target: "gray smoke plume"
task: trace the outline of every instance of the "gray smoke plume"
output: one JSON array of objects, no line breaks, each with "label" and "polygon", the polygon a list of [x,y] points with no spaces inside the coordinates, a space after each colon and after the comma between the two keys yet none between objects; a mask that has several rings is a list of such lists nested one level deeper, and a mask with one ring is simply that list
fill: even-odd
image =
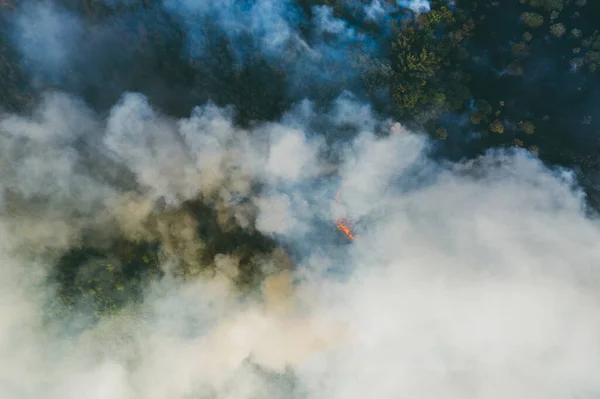
[{"label": "gray smoke plume", "polygon": [[[245,130],[232,125],[232,111],[208,104],[197,108],[188,119],[176,120],[160,114],[141,94],[126,94],[105,120],[68,95],[50,93],[31,116],[4,115],[0,124],[3,168],[2,259],[0,330],[0,391],[4,399],[109,398],[119,399],[297,397],[315,398],[394,397],[405,395],[420,397],[570,397],[599,392],[597,357],[600,349],[598,314],[598,222],[585,216],[582,196],[568,171],[550,170],[524,152],[492,152],[476,162],[446,165],[429,159],[426,138],[379,119],[361,104],[344,97],[330,112],[318,115],[308,103],[288,113],[284,119]],[[67,319],[47,313],[56,291],[47,279],[59,252],[78,243],[90,231],[103,231],[141,240],[151,236],[163,244],[160,266],[166,275],[145,288],[141,302],[92,322],[79,315]],[[192,264],[205,247],[194,226],[204,222],[176,212],[160,216],[196,197],[211,199],[242,228],[272,234],[304,252],[300,262],[292,266],[286,254],[278,249],[256,261],[268,276],[260,285],[260,295],[243,295],[232,282],[239,266],[235,254],[218,254],[211,261],[216,272],[183,279],[173,272],[182,259]],[[333,226],[341,217],[357,222],[357,240],[334,251],[315,242],[324,223]],[[331,155],[324,140],[312,130],[325,124],[329,129],[355,132]],[[315,186],[314,182],[331,173],[332,167],[340,179]],[[341,187],[341,205],[331,194]],[[115,171],[113,180],[97,171]]]},{"label": "gray smoke plume", "polygon": [[[118,1],[26,0],[6,9],[0,8],[0,16],[6,20],[7,40],[20,56],[21,66],[32,78],[30,84],[37,93],[49,87],[81,96],[96,110],[107,110],[126,91],[140,91],[151,98],[157,106],[179,116],[188,115],[192,107],[212,101],[221,106],[236,105],[240,120],[277,120],[289,106],[306,98],[327,102],[349,89],[364,97],[369,93],[360,75],[385,74],[390,71],[378,42],[392,34],[390,13],[414,7],[414,2],[397,4],[392,1],[350,1],[339,7],[306,0],[281,1],[259,0],[201,2],[181,0],[147,1]],[[355,26],[339,15],[341,10],[361,23]]]},{"label": "gray smoke plume", "polygon": [[[12,38],[36,84],[66,88],[46,91],[31,112],[3,113],[0,118],[0,399],[233,399],[266,398],[346,399],[414,397],[419,398],[564,398],[597,396],[600,391],[598,356],[600,351],[598,219],[587,214],[585,198],[570,170],[547,167],[524,150],[491,151],[475,161],[443,162],[430,157],[431,142],[423,135],[377,115],[361,97],[344,91],[331,102],[291,101],[277,119],[236,124],[237,109],[208,101],[197,102],[185,117],[177,117],[150,101],[151,93],[128,90],[104,74],[103,66],[135,59],[135,52],[118,58],[119,47],[138,43],[130,22],[165,15],[121,1],[105,2],[111,10],[127,10],[97,22],[85,20],[60,2],[26,2],[16,7]],[[338,18],[329,6],[312,7],[309,19],[291,2],[256,1],[157,2],[183,25],[184,53],[197,62],[211,59],[214,42],[223,40],[233,57],[236,77],[257,51],[270,67],[281,67],[291,78],[285,83],[302,98],[301,84],[354,86],[351,47],[373,45],[372,38]],[[103,112],[80,93],[93,80],[100,94],[115,90],[121,97]],[[379,22],[398,5],[388,1],[355,1],[366,17]],[[400,6],[426,12],[428,2],[399,2]],[[339,228],[346,227],[354,239],[350,240]]]}]

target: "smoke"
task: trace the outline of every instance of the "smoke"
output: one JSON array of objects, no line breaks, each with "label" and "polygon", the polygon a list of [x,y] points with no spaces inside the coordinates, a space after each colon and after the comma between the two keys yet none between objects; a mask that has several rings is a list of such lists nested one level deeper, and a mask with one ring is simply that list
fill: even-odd
[{"label": "smoke", "polygon": [[[213,3],[173,0],[169,0],[165,2],[166,8],[185,17],[188,24],[198,24],[209,18],[216,23],[222,32],[226,34],[229,42],[238,57],[242,57],[243,43],[245,38],[256,41],[261,52],[270,57],[274,57],[281,53],[290,42],[297,41],[302,45],[301,41],[296,32],[299,23],[302,17],[299,9],[290,1],[275,2],[267,0],[237,2],[225,0]],[[189,28],[192,34],[190,47],[196,55],[209,50],[203,45],[211,38],[204,36],[199,36],[201,29]]]},{"label": "smoke", "polygon": [[[4,206],[0,224],[2,239],[0,342],[1,357],[0,388],[3,398],[131,398],[278,397],[336,398],[411,395],[419,397],[568,397],[598,393],[598,273],[594,265],[600,257],[596,244],[600,238],[597,220],[586,217],[583,197],[569,171],[548,169],[525,152],[491,152],[477,161],[448,165],[428,158],[429,143],[424,137],[378,119],[369,109],[350,97],[341,98],[328,112],[318,114],[309,102],[287,113],[283,120],[241,129],[232,124],[233,111],[209,104],[196,108],[187,119],[176,120],[160,113],[140,94],[126,94],[104,119],[70,96],[50,93],[30,116],[4,115],[1,122]],[[99,242],[121,234],[135,240],[161,243],[160,267],[165,275],[146,284],[141,301],[91,321],[75,311],[68,318],[51,312],[58,286],[47,283],[59,253],[89,237],[90,231],[104,231]],[[284,250],[274,250],[255,259],[265,276],[254,295],[247,296],[234,285],[241,261],[236,253],[219,252],[210,261],[212,273],[182,279],[176,271],[181,263],[199,262],[208,245],[197,232],[207,220],[176,210],[197,197],[216,205],[224,230],[229,223],[277,237],[303,255],[294,266]],[[356,221],[361,237],[343,248],[323,242],[323,224],[334,226],[340,216]],[[332,152],[314,126],[348,134]],[[97,171],[121,170],[113,181]],[[330,194],[341,186],[342,205]],[[337,180],[329,178],[334,157]]]},{"label": "smoke", "polygon": [[[86,84],[66,83],[63,91],[45,91],[31,112],[0,114],[0,360],[0,398],[5,399],[64,399],[329,398],[464,397],[567,398],[600,393],[599,371],[598,272],[600,228],[597,218],[587,215],[586,199],[570,170],[548,167],[524,150],[495,150],[476,160],[452,163],[433,159],[429,139],[377,114],[362,97],[342,91],[326,104],[308,99],[287,104],[279,118],[236,124],[237,108],[190,95],[194,103],[185,117],[174,116],[152,100],[152,93],[121,86],[122,71],[103,81],[102,62],[133,59],[135,52],[120,58],[104,47],[119,35],[106,28],[141,17],[159,18],[163,7],[186,24],[184,53],[199,61],[212,54],[214,41],[224,36],[238,73],[256,50],[269,63],[291,75],[286,91],[305,83],[324,88],[333,80],[352,89],[357,80],[348,64],[353,45],[376,46],[370,37],[337,16],[333,8],[322,5],[303,10],[293,2],[249,2],[165,2],[140,12],[131,2],[109,1],[109,6],[127,13],[89,24],[56,2],[26,3],[17,10],[14,38],[32,75],[59,87],[74,67],[77,79],[97,80],[99,97],[114,90],[120,97],[104,110],[81,93]],[[369,18],[379,22],[394,7],[389,1],[353,2]],[[348,220],[357,239],[351,241],[335,229],[338,220]],[[400,5],[426,11],[422,1]],[[82,36],[90,46],[80,52]]]},{"label": "smoke", "polygon": [[26,69],[32,73],[34,77],[42,81],[58,82],[65,77],[65,73],[73,62],[77,49],[81,45],[80,41],[84,29],[76,14],[61,9],[51,2],[42,2],[38,3],[24,2],[14,21],[14,40],[22,55]]},{"label": "smoke", "polygon": [[431,6],[429,1],[425,0],[397,0],[397,4],[402,7],[410,8],[412,10],[417,13],[423,12],[427,12],[430,10]]},{"label": "smoke", "polygon": [[[330,101],[348,89],[361,96],[368,95],[358,76],[372,66],[363,58],[383,56],[378,42],[390,35],[392,20],[387,16],[401,7],[424,11],[423,3],[408,2],[398,5],[388,1],[353,2],[334,8],[321,2],[256,0],[203,2],[179,0],[144,2],[134,1],[72,2],[68,0],[26,0],[5,13],[11,43],[20,55],[23,67],[33,79],[38,93],[49,87],[81,96],[95,109],[104,111],[114,104],[125,91],[138,91],[150,97],[153,103],[180,116],[187,115],[194,106],[214,100],[219,106],[236,105],[239,117],[245,121],[277,119],[294,102],[307,98],[321,101]],[[247,104],[249,95],[255,98],[254,104]],[[360,22],[350,24],[349,17]]]}]

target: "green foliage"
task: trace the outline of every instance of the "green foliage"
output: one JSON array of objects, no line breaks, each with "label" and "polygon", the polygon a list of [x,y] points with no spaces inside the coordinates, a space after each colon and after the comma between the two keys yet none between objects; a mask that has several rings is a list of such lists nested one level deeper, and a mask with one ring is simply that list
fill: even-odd
[{"label": "green foliage", "polygon": [[525,24],[532,28],[538,28],[543,25],[544,21],[544,17],[539,14],[532,12],[525,12],[522,14],[522,18]]},{"label": "green foliage", "polygon": [[470,115],[469,119],[472,124],[477,125],[481,124],[486,118],[486,115],[480,111],[473,111]]},{"label": "green foliage", "polygon": [[533,134],[535,131],[535,125],[530,121],[522,121],[520,122],[519,123],[519,128],[524,132],[527,134]]},{"label": "green foliage", "polygon": [[442,127],[438,127],[436,130],[436,136],[442,140],[446,140],[448,136],[448,133],[446,129]]},{"label": "green foliage", "polygon": [[[147,219],[148,230],[169,230],[168,235],[153,240],[147,239],[134,242],[118,236],[107,247],[90,242],[71,249],[59,257],[51,277],[57,285],[59,297],[66,310],[78,309],[90,312],[97,316],[117,312],[127,305],[139,303],[148,284],[163,277],[161,261],[168,257],[173,264],[173,272],[183,280],[196,278],[200,275],[210,276],[215,274],[215,256],[220,255],[230,255],[238,261],[238,269],[230,276],[241,292],[257,288],[266,276],[259,259],[272,253],[276,247],[275,241],[255,231],[243,229],[233,222],[226,230],[213,204],[204,201],[197,200],[186,202],[176,211],[158,213]],[[196,237],[189,237],[189,233],[181,234],[190,224],[180,223],[188,217],[193,218]],[[161,227],[153,226],[156,221]],[[277,266],[285,267],[284,262]]]},{"label": "green foliage", "polygon": [[585,61],[584,58],[580,57],[576,58],[573,58],[569,60],[569,64],[571,69],[573,70],[577,70],[579,69],[583,66]]},{"label": "green foliage", "polygon": [[98,316],[102,314],[116,312],[128,303],[135,302],[141,300],[141,293],[146,284],[161,274],[158,264],[158,248],[155,244],[147,243],[135,243],[125,240],[117,240],[111,247],[106,249],[87,246],[72,249],[59,258],[53,278],[58,282],[59,295],[63,304],[69,308],[75,307],[85,310],[89,310]]},{"label": "green foliage", "polygon": [[489,102],[483,99],[477,99],[474,103],[474,107],[478,110],[482,112],[486,116],[491,114],[493,110],[492,107],[489,103]]},{"label": "green foliage", "polygon": [[559,11],[559,12],[563,10],[564,5],[564,1],[562,0],[544,0],[542,7],[548,11],[552,11],[554,10]]},{"label": "green foliage", "polygon": [[475,110],[470,113],[469,119],[472,124],[477,125],[487,121],[490,115],[492,114],[493,110],[491,106],[487,100],[479,99],[474,102],[474,108]]},{"label": "green foliage", "polygon": [[533,7],[540,7],[546,10],[547,11],[562,11],[564,6],[564,1],[562,0],[529,0],[529,5]]},{"label": "green foliage", "polygon": [[585,61],[589,63],[596,63],[596,64],[600,63],[600,52],[596,51],[588,51],[585,56]]},{"label": "green foliage", "polygon": [[561,37],[566,33],[566,29],[563,23],[557,23],[550,26],[550,32],[553,36],[557,37]]},{"label": "green foliage", "polygon": [[446,5],[433,3],[430,13],[420,14],[416,20],[406,20],[397,31],[392,47],[392,62],[393,76],[391,80],[391,95],[398,117],[402,119],[419,119],[419,116],[433,110],[460,109],[471,94],[465,84],[469,76],[460,70],[460,61],[468,58],[468,53],[461,45],[462,41],[470,35],[474,25],[473,21],[461,14],[454,14]]},{"label": "green foliage", "polygon": [[503,123],[499,120],[494,120],[490,125],[489,127],[492,132],[499,134],[503,134],[504,132],[504,127]]},{"label": "green foliage", "polygon": [[524,43],[523,42],[519,42],[512,45],[511,50],[512,54],[516,57],[523,57],[529,54],[529,50],[528,46]]},{"label": "green foliage", "polygon": [[390,65],[386,62],[376,58],[371,58],[358,54],[358,67],[362,72],[360,77],[363,85],[369,93],[374,93],[385,88],[389,87],[394,73]]}]

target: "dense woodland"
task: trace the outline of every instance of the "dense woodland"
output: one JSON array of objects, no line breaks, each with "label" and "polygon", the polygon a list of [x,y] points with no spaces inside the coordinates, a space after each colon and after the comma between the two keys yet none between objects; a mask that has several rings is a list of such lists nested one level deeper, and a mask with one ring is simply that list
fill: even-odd
[{"label": "dense woodland", "polygon": [[[549,163],[574,167],[594,207],[599,205],[600,118],[595,111],[600,75],[600,2],[588,0],[431,0],[431,11],[419,14],[401,7],[379,23],[365,18],[362,4],[368,1],[330,0],[296,0],[308,22],[315,6],[329,5],[334,15],[377,43],[377,52],[360,47],[348,48],[359,80],[333,81],[325,87],[309,82],[290,91],[289,71],[253,52],[239,66],[226,36],[208,20],[202,25],[214,38],[209,55],[198,57],[189,51],[185,28],[179,18],[166,11],[159,0],[141,0],[112,7],[98,0],[61,0],[62,5],[90,24],[106,24],[115,34],[102,43],[101,55],[93,45],[74,61],[65,77],[58,79],[32,79],[11,37],[10,24],[0,24],[0,108],[6,112],[27,112],[46,89],[59,89],[79,95],[100,114],[107,111],[125,91],[141,91],[161,110],[175,117],[187,117],[192,107],[210,100],[220,105],[234,105],[238,124],[246,125],[256,121],[275,120],[296,101],[307,97],[325,106],[345,89],[372,103],[380,114],[394,118],[416,130],[426,131],[436,143],[436,156],[455,160],[475,157],[492,147],[523,147]],[[131,242],[119,238],[106,247],[87,241],[59,257],[53,278],[59,283],[62,305],[92,308],[98,315],[120,309],[125,304],[140,298],[140,292],[148,281],[160,277],[161,242]],[[198,200],[177,210],[197,221],[198,234],[208,243],[196,265],[181,264],[183,277],[211,270],[214,254],[234,253],[242,259],[237,282],[243,290],[259,283],[263,277],[253,263],[257,256],[273,250],[278,245],[269,238],[237,228],[222,232],[210,203]],[[2,18],[9,20],[17,9],[15,1],[0,1]],[[157,222],[171,217],[167,212],[155,214]],[[90,62],[95,65],[94,74],[89,73]],[[176,242],[168,251],[178,251]]]}]

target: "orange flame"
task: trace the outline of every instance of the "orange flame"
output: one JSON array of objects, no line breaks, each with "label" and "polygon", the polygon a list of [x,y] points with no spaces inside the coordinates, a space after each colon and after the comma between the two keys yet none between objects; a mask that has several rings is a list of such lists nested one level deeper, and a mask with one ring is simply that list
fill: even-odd
[{"label": "orange flame", "polygon": [[338,219],[337,222],[337,229],[341,231],[345,234],[348,239],[353,240],[359,237],[357,236],[359,235],[354,235],[351,230],[351,228],[346,222],[344,219]]},{"label": "orange flame", "polygon": [[[338,219],[336,223],[336,225],[337,229],[344,233],[349,240],[354,240],[360,236],[353,234],[352,230],[349,223],[344,219]],[[340,200],[341,188],[337,191],[335,199],[337,203],[342,204],[344,203]]]},{"label": "orange flame", "polygon": [[339,197],[341,193],[341,188],[339,188],[336,194],[336,195],[335,199],[337,203],[342,204],[342,202],[339,198]]}]

